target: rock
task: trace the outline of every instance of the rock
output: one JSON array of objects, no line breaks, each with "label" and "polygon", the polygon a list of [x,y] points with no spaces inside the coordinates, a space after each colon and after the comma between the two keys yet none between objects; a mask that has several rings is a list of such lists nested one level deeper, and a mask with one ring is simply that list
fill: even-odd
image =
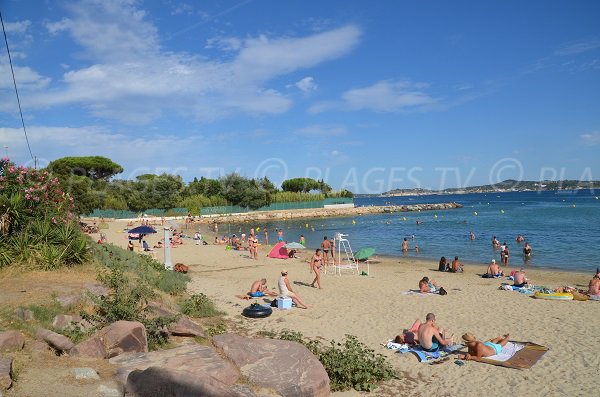
[{"label": "rock", "polygon": [[57,315],[53,320],[52,327],[58,330],[61,330],[69,328],[73,328],[75,324],[83,320],[81,316],[77,315],[74,316],[70,315],[66,315]]},{"label": "rock", "polygon": [[98,393],[102,394],[103,396],[110,397],[121,397],[123,396],[123,392],[121,392],[118,388],[110,386],[107,386],[103,384],[98,387]]},{"label": "rock", "polygon": [[30,349],[35,352],[47,352],[49,348],[48,344],[46,342],[42,341],[35,341],[30,345]]},{"label": "rock", "polygon": [[81,342],[71,349],[70,354],[72,356],[77,357],[98,358],[103,359],[107,357],[107,352],[105,346],[99,337],[95,336],[91,338],[82,342]]},{"label": "rock", "polygon": [[19,308],[18,307],[15,311],[15,315],[20,319],[24,321],[30,321],[34,319],[34,315],[33,312],[27,309]]},{"label": "rock", "polygon": [[147,306],[150,312],[160,317],[165,317],[178,315],[179,313],[166,307],[161,304],[157,302],[150,302]]},{"label": "rock", "polygon": [[73,342],[64,336],[49,330],[41,328],[37,328],[36,337],[38,340],[42,340],[46,342],[55,349],[61,352],[69,352],[74,346]]},{"label": "rock", "polygon": [[107,353],[107,357],[113,357],[120,354],[130,352],[148,352],[148,346],[146,330],[143,324],[139,322],[123,321],[118,321],[99,331],[96,336],[100,338],[106,349]]},{"label": "rock", "polygon": [[81,295],[63,295],[65,296],[60,296],[56,298],[56,300],[60,305],[61,307],[65,308],[70,307],[76,305],[82,301],[82,299]]},{"label": "rock", "polygon": [[215,397],[241,397],[245,395],[239,393],[229,385],[222,382],[205,372],[196,374],[192,377],[189,373],[171,368],[150,367],[144,370],[136,370],[130,373],[128,377],[125,389],[125,396],[132,397],[169,396],[192,396]]},{"label": "rock", "polygon": [[12,352],[22,350],[24,345],[25,341],[23,336],[20,332],[16,331],[7,331],[3,332],[0,332],[0,352]]},{"label": "rock", "polygon": [[12,366],[13,358],[0,358],[0,389],[9,389],[12,385]]},{"label": "rock", "polygon": [[236,367],[228,361],[220,357],[215,350],[215,349],[209,346],[191,344],[176,347],[172,349],[147,353],[127,354],[109,359],[110,363],[118,366],[117,372],[117,377],[122,384],[126,385],[130,373],[135,370],[143,371],[151,367],[157,367],[163,369],[180,371],[191,379],[200,378],[210,376],[222,383],[229,386],[233,385],[239,378],[239,373]]},{"label": "rock", "polygon": [[84,289],[85,287],[86,291],[97,297],[106,296],[108,295],[109,291],[107,287],[102,284],[96,283],[87,283],[89,284],[85,284]]},{"label": "rock", "polygon": [[248,377],[251,382],[259,386],[276,390],[282,397],[319,396],[330,396],[329,378],[323,366],[313,354],[305,347],[299,343],[274,339],[252,339],[233,334],[224,334],[213,337],[213,341],[235,365],[239,367],[242,374]]},{"label": "rock", "polygon": [[75,379],[82,380],[82,379],[87,380],[96,380],[100,379],[100,378],[97,372],[92,368],[86,368],[88,367],[84,368],[73,368],[72,367],[71,372],[75,377]]},{"label": "rock", "polygon": [[195,337],[196,336],[206,337],[207,335],[204,329],[200,326],[194,322],[190,320],[187,316],[181,316],[177,323],[168,326],[168,330],[172,335],[179,336]]}]

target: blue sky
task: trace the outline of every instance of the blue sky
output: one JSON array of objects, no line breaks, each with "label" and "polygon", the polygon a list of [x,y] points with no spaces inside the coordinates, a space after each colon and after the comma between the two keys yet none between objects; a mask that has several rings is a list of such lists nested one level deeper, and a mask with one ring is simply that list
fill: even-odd
[{"label": "blue sky", "polygon": [[[334,188],[347,188],[358,193],[375,193],[395,188],[441,188],[492,183],[505,179],[600,179],[600,24],[600,2],[594,1],[452,1],[202,1],[60,1],[4,0],[0,5],[5,24],[31,148],[41,165],[62,156],[104,155],[125,167],[122,179],[149,172],[179,173],[186,181],[196,176],[216,177],[234,170],[249,177],[268,176],[277,183],[288,177],[307,176],[326,179]],[[22,129],[4,45],[0,57],[0,148],[19,164],[31,164]]]}]

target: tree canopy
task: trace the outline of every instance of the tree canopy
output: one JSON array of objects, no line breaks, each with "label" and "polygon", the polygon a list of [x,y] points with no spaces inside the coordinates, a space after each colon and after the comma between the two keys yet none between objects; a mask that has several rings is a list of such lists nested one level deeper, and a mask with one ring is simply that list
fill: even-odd
[{"label": "tree canopy", "polygon": [[54,174],[64,176],[71,175],[84,176],[94,180],[107,179],[124,171],[120,165],[105,157],[99,156],[86,156],[84,157],[64,157],[50,162],[47,169]]},{"label": "tree canopy", "polygon": [[323,193],[327,193],[332,190],[331,187],[322,180],[318,181],[314,179],[310,178],[293,178],[291,179],[285,180],[282,184],[283,191],[294,192],[302,192],[307,193],[313,190],[318,190]]}]

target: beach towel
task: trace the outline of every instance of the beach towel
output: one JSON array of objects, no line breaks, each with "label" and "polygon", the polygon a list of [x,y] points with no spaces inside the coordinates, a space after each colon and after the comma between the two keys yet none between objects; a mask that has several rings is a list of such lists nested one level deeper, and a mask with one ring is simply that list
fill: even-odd
[{"label": "beach towel", "polygon": [[420,362],[425,363],[431,363],[439,360],[444,358],[448,356],[452,353],[464,348],[464,346],[460,344],[455,345],[447,346],[441,348],[435,352],[428,352],[424,350],[421,346],[409,346],[408,349],[399,349],[398,352],[402,354],[407,353],[412,353],[416,355]]},{"label": "beach towel", "polygon": [[511,341],[504,346],[500,354],[493,356],[482,358],[481,357],[480,362],[503,367],[518,369],[526,369],[530,368],[542,358],[549,349],[547,347],[530,342],[521,342]]},{"label": "beach towel", "polygon": [[405,291],[401,293],[404,295],[410,295],[427,296],[434,295],[438,295],[440,294],[431,292],[427,293],[421,293],[420,290],[408,290],[410,291]]}]

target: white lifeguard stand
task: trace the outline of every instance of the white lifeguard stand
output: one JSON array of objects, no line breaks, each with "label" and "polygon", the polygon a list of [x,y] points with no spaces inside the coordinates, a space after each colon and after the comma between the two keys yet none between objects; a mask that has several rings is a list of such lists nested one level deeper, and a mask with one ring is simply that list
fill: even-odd
[{"label": "white lifeguard stand", "polygon": [[348,239],[346,239],[347,235],[339,233],[335,233],[335,239],[338,251],[337,261],[334,265],[333,269],[335,274],[341,275],[341,270],[352,270],[352,272],[356,271],[357,275],[359,273],[358,264],[354,257],[352,249],[350,243]]}]

